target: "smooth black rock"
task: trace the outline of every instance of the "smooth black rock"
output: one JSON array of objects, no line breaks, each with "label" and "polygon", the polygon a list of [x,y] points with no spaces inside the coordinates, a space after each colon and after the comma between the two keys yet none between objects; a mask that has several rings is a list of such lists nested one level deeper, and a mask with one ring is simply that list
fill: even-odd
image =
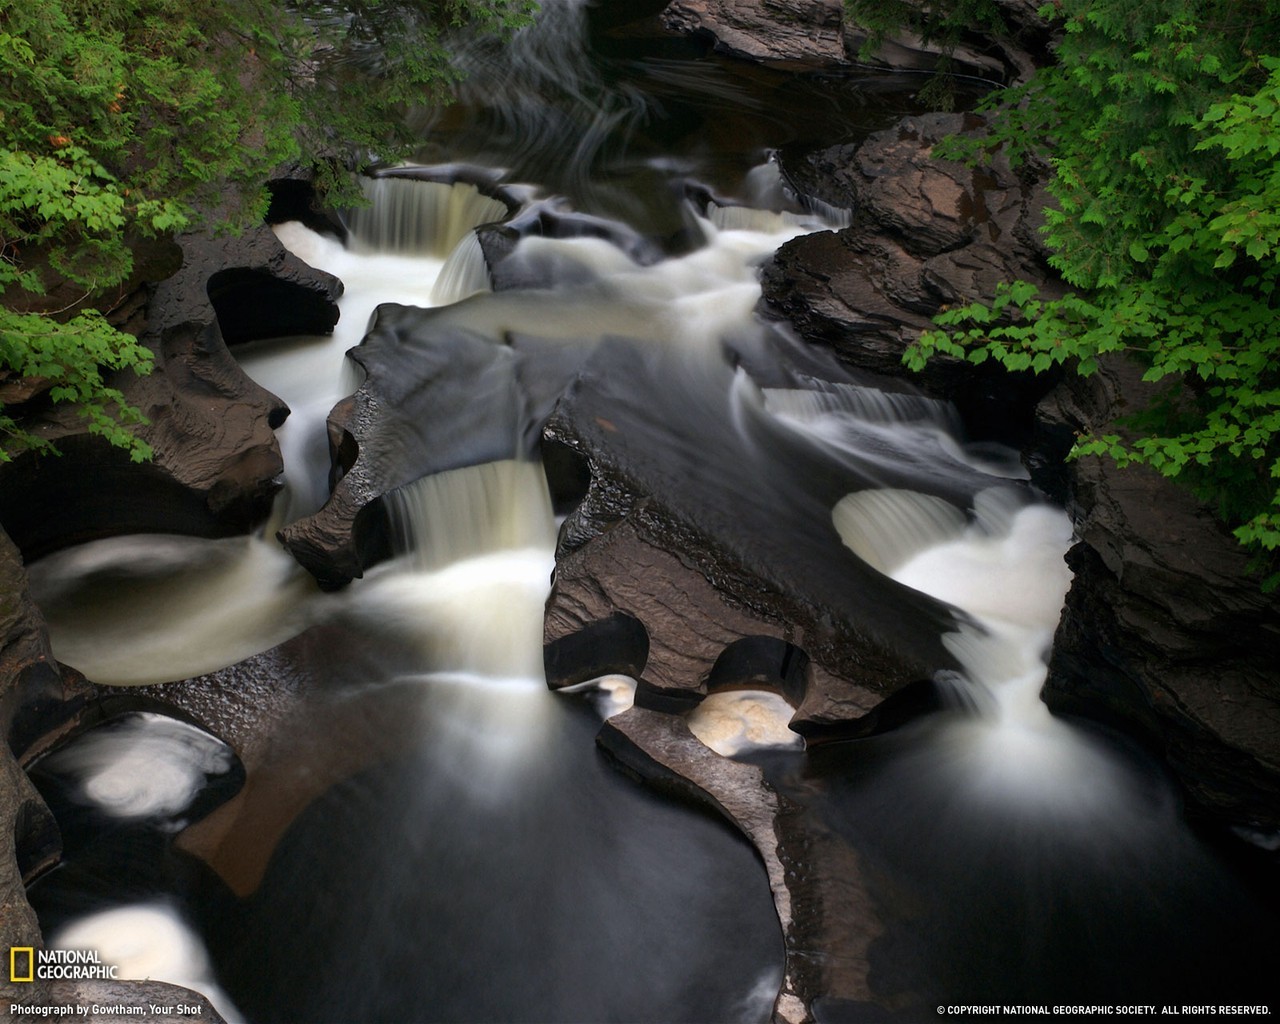
[{"label": "smooth black rock", "polygon": [[[956,612],[879,574],[843,545],[831,520],[831,509],[844,495],[869,485],[873,470],[855,457],[845,460],[804,440],[764,411],[751,382],[725,360],[611,339],[599,348],[547,424],[546,437],[576,451],[590,463],[591,483],[587,497],[562,527],[544,637],[549,680],[552,686],[570,685],[606,671],[634,673],[636,661],[644,660],[639,700],[697,702],[725,649],[749,637],[773,638],[805,655],[803,698],[793,726],[808,735],[870,729],[874,712],[888,696],[956,667],[939,638],[956,627]],[[939,492],[962,505],[978,486],[962,477],[928,480],[904,460],[897,484]],[[606,644],[588,640],[610,623],[628,623],[636,642],[615,643],[613,664]],[[785,493],[773,494],[770,481],[791,480]]]},{"label": "smooth black rock", "polygon": [[411,307],[383,305],[366,340],[348,354],[367,374],[356,393],[336,406],[329,419],[330,441],[337,479],[330,498],[317,513],[288,525],[279,535],[286,548],[326,587],[342,586],[391,553],[386,514],[381,499],[388,492],[435,473],[502,460],[533,456],[539,450],[541,426],[556,398],[573,373],[574,361],[565,366],[554,357],[528,360],[521,350],[539,346],[530,339],[515,346],[500,344],[460,329],[438,325],[439,314]]}]

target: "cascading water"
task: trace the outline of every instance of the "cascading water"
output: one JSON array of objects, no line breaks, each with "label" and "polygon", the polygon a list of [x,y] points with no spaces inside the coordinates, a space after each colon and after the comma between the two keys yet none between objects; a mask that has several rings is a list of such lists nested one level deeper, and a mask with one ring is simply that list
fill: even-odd
[{"label": "cascading water", "polygon": [[[510,457],[452,468],[400,486],[382,501],[395,551],[340,594],[322,594],[269,536],[278,525],[315,511],[328,495],[327,413],[362,382],[344,352],[360,342],[381,303],[419,308],[399,338],[409,350],[454,331],[544,359],[551,378],[592,351],[624,344],[671,377],[627,398],[661,413],[674,400],[726,418],[693,439],[713,451],[736,438],[743,461],[713,468],[744,502],[785,501],[794,475],[820,464],[832,529],[875,573],[955,606],[953,707],[880,737],[808,752],[786,726],[793,706],[779,693],[735,689],[711,695],[685,718],[690,731],[720,755],[757,760],[776,789],[860,852],[886,927],[868,957],[874,982],[909,999],[1078,997],[1151,988],[1229,932],[1229,921],[1270,922],[1188,832],[1158,768],[1105,736],[1054,720],[1037,698],[1066,576],[1067,518],[1032,492],[1017,458],[999,446],[962,442],[949,405],[793,373],[759,387],[749,369],[774,339],[755,319],[758,265],[786,240],[848,219],[835,208],[796,209],[762,149],[893,110],[850,85],[817,80],[767,103],[714,57],[698,62],[642,37],[625,59],[587,36],[587,6],[559,3],[505,55],[481,49],[460,58],[473,74],[461,109],[422,116],[434,129],[424,152],[513,168],[516,180],[565,192],[591,214],[563,237],[538,232],[568,211],[524,189],[522,210],[489,195],[474,169],[395,172],[368,182],[369,206],[345,215],[346,243],[291,222],[275,228],[289,250],[343,280],[342,318],[332,339],[287,339],[251,346],[241,365],[294,410],[281,436],[289,485],[266,536],[227,541],[121,538],[62,553],[31,568],[58,656],[96,681],[130,685],[209,673],[279,644],[265,663],[287,680],[281,707],[243,711],[277,718],[235,766],[208,740],[153,722],[135,727],[150,738],[124,754],[118,736],[90,734],[42,767],[61,801],[69,864],[32,890],[51,943],[109,946],[140,923],[185,957],[134,969],[208,991],[231,1020],[767,1020],[781,981],[781,936],[755,854],[720,822],[652,796],[596,757],[597,710],[544,686],[541,621],[554,564],[555,520],[545,472],[513,430]],[[504,264],[508,286],[494,292],[475,228],[502,219],[525,226]],[[631,704],[636,681],[612,675],[589,683],[607,715]],[[132,791],[119,773],[133,760],[166,792]],[[191,783],[217,795],[213,814],[184,806]],[[715,199],[686,202],[688,175],[703,177]],[[640,219],[632,227],[605,219],[622,210]]]}]

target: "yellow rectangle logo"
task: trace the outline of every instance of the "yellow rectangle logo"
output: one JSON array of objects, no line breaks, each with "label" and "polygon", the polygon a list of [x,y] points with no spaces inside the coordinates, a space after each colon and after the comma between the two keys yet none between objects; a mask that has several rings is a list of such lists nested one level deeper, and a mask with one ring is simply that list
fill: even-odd
[{"label": "yellow rectangle logo", "polygon": [[[10,954],[10,983],[34,982],[35,964],[34,947],[11,947]],[[19,954],[25,954],[26,958],[25,975],[20,975],[18,965],[19,961]]]}]

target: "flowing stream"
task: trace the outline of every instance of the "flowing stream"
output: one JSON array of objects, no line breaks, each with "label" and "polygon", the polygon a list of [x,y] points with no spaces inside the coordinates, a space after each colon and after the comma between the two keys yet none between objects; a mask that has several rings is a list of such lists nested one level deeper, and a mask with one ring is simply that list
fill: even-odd
[{"label": "flowing stream", "polygon": [[[752,849],[716,817],[656,796],[604,763],[593,744],[602,717],[629,705],[635,681],[613,676],[583,687],[592,700],[548,691],[542,676],[542,627],[558,521],[542,466],[512,436],[510,455],[425,476],[387,498],[395,554],[339,593],[322,593],[273,538],[277,528],[319,509],[329,492],[325,416],[363,377],[347,358],[384,302],[424,309],[424,333],[454,330],[501,345],[512,333],[541,340],[550,361],[619,338],[679,370],[683,390],[731,411],[725,431],[800,447],[883,487],[851,486],[828,510],[843,543],[879,573],[964,611],[944,642],[962,669],[946,686],[952,707],[882,736],[809,756],[786,722],[795,709],[773,691],[715,694],[689,716],[690,730],[720,755],[753,759],[869,862],[889,927],[872,960],[873,982],[929,1001],[1149,996],[1193,961],[1249,979],[1257,956],[1240,955],[1242,931],[1276,926],[1233,873],[1189,831],[1160,768],[1112,737],[1053,719],[1038,697],[1065,587],[1069,520],[1031,491],[1014,452],[965,440],[949,406],[853,385],[765,387],[725,363],[725,344],[761,351],[773,336],[755,317],[759,264],[790,237],[843,224],[848,211],[800,206],[787,195],[765,146],[839,141],[892,121],[902,106],[877,80],[835,82],[739,67],[653,34],[611,35],[620,13],[602,7],[595,36],[584,3],[547,1],[543,21],[502,54],[480,46],[459,57],[470,74],[458,109],[418,112],[425,162],[466,161],[511,184],[516,210],[468,182],[384,177],[368,182],[369,206],[346,215],[347,243],[290,221],[275,228],[287,248],[346,284],[335,335],[258,343],[237,353],[246,371],[293,410],[280,434],[288,480],[272,522],[255,537],[215,541],[175,537],[115,538],[53,555],[31,568],[58,657],[96,682],[126,686],[190,678],[285,645],[278,664],[313,685],[245,767],[213,737],[157,715],[131,715],[93,731],[40,764],[35,775],[60,814],[68,858],[31,892],[52,945],[93,947],[127,974],[175,981],[207,992],[230,1021],[535,1020],[768,1020],[781,979],[782,941],[766,881]],[[523,233],[508,261],[527,283],[494,292],[474,228],[497,221],[524,224],[534,209],[589,218],[594,230],[570,238]],[[766,461],[732,468],[779,501],[787,481],[757,478]],[[685,198],[692,178],[721,197],[707,204]],[[209,814],[234,791],[236,811]],[[826,1019],[864,1019],[833,1006]]]}]

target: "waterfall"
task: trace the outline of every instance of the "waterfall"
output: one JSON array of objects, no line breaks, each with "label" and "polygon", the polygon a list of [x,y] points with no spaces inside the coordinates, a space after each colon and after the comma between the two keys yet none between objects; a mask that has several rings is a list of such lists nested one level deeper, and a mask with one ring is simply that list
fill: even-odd
[{"label": "waterfall", "polygon": [[545,477],[540,463],[511,460],[435,473],[386,495],[398,551],[411,554],[414,565],[422,571],[435,571],[455,563],[497,552],[529,548],[546,549],[554,545],[555,523]]},{"label": "waterfall", "polygon": [[436,473],[388,494],[385,499],[400,560],[374,571],[358,588],[359,598],[351,613],[396,631],[421,648],[423,672],[478,679],[515,681],[535,691],[545,691],[542,675],[542,609],[550,584],[556,524],[545,477],[540,463],[510,460]]},{"label": "waterfall", "polygon": [[[248,372],[293,409],[280,433],[289,490],[281,521],[315,509],[328,497],[327,415],[364,377],[346,352],[359,345],[379,304],[397,303],[428,332],[456,330],[511,346],[531,396],[548,403],[585,358],[624,351],[646,370],[614,392],[633,423],[657,422],[678,401],[706,416],[672,442],[666,480],[697,471],[743,499],[727,511],[780,509],[762,528],[785,574],[791,544],[842,542],[877,573],[952,606],[943,643],[963,678],[939,680],[960,705],[851,742],[804,745],[788,727],[808,666],[785,678],[787,695],[721,686],[770,685],[764,673],[721,674],[683,724],[713,752],[750,759],[777,798],[846,841],[847,865],[884,925],[866,959],[888,996],[945,990],[943,1004],[1015,998],[980,971],[953,984],[953,952],[1004,966],[1054,944],[1063,916],[1119,922],[1146,891],[1152,852],[1191,844],[1158,774],[1120,762],[1117,748],[1051,716],[1039,697],[1048,649],[1067,585],[1068,518],[1033,492],[1015,451],[965,440],[951,404],[819,377],[854,378],[758,322],[760,265],[787,239],[849,222],[848,210],[795,198],[746,122],[786,136],[799,113],[843,126],[833,77],[794,75],[787,96],[766,89],[770,68],[727,69],[717,56],[673,58],[669,39],[589,32],[587,0],[544,1],[541,18],[504,48],[489,42],[461,53],[463,106],[431,113],[420,154],[513,169],[507,178],[566,195],[513,216],[510,276],[493,292],[476,227],[509,218],[509,207],[472,185],[389,175],[364,182],[368,205],[345,213],[349,245],[295,223],[274,226],[287,249],[346,285],[333,338],[283,339],[236,350]],[[278,522],[251,539],[119,538],[47,557],[30,570],[59,657],[101,683],[165,682],[233,666],[218,685],[262,684],[228,712],[252,739],[244,789],[221,809],[214,855],[170,844],[195,786],[236,782],[224,749],[177,731],[136,758],[116,734],[48,759],[46,777],[66,771],[58,820],[73,814],[66,865],[32,889],[52,945],[82,943],[129,970],[199,987],[236,1019],[218,980],[254,1020],[767,1020],[779,989],[782,937],[756,853],[719,823],[645,791],[597,754],[598,719],[574,697],[548,692],[542,672],[544,614],[555,565],[556,522],[540,462],[511,460],[454,468],[402,485],[380,501],[394,553],[340,593],[323,595],[270,538]],[[655,699],[641,679],[609,675],[584,684],[608,715]],[[1174,857],[1156,901],[1200,925]],[[260,871],[242,888],[214,875],[252,852]],[[886,1008],[843,998],[812,1008],[833,1019]],[[706,173],[706,194],[735,197],[688,213],[689,180]],[[1062,899],[1081,848],[1103,865]],[[554,237],[575,206],[592,214],[572,225],[598,237]],[[204,929],[218,979],[192,941],[187,915]],[[639,429],[609,435],[636,453],[651,440]],[[1000,914],[1017,920],[989,943],[988,920]],[[150,939],[140,962],[121,946]],[[267,844],[255,828],[268,820],[278,831]],[[822,912],[841,913],[837,891]]]},{"label": "waterfall", "polygon": [[431,294],[432,304],[445,305],[459,301],[474,294],[491,290],[490,276],[488,267],[478,235],[473,231],[468,231],[462,236],[442,267]]},{"label": "waterfall", "polygon": [[361,185],[368,204],[343,211],[342,219],[350,234],[349,248],[358,254],[387,253],[445,258],[474,227],[505,219],[509,212],[505,204],[482,193],[475,185],[463,182],[451,183],[385,176],[363,179]]},{"label": "waterfall", "polygon": [[885,488],[852,493],[839,501],[832,511],[832,520],[844,544],[867,563],[882,573],[889,574],[916,553],[960,535],[965,527],[965,514],[943,498],[904,490]]}]

